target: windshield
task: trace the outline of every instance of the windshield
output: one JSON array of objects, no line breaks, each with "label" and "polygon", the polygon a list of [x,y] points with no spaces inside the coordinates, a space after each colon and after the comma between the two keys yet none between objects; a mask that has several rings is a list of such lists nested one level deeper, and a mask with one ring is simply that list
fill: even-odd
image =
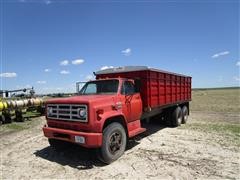
[{"label": "windshield", "polygon": [[79,94],[83,95],[94,94],[110,94],[117,93],[118,89],[119,81],[117,80],[102,80],[98,81],[91,81],[86,83],[80,91]]}]

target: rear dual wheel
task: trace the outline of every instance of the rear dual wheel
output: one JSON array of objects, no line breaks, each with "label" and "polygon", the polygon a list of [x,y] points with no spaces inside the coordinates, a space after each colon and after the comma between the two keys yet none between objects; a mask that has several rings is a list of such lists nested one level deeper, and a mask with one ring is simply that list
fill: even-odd
[{"label": "rear dual wheel", "polygon": [[188,115],[189,115],[187,106],[183,106],[182,109],[182,117],[183,115],[182,119],[182,123],[185,124],[186,124],[188,119]]},{"label": "rear dual wheel", "polygon": [[175,127],[182,125],[180,124],[185,124],[187,122],[188,116],[188,110],[187,106],[183,106],[182,108],[178,106],[178,107],[175,108],[172,114],[172,126]]},{"label": "rear dual wheel", "polygon": [[182,116],[182,111],[181,106],[180,108],[179,106],[175,108],[172,114],[172,126],[175,127],[180,126],[182,122],[183,114]]}]

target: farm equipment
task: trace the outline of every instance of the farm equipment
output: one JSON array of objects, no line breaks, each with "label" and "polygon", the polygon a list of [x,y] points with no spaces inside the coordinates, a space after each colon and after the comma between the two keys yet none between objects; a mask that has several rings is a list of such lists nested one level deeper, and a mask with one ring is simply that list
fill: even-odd
[{"label": "farm equipment", "polygon": [[10,99],[4,99],[0,101],[0,123],[11,123],[13,120],[18,121],[24,121],[27,116],[27,111],[31,111],[36,110],[41,114],[44,114],[44,103],[43,99],[37,98],[31,98],[27,99],[20,99],[16,100]]},{"label": "farm equipment", "polygon": [[[11,97],[33,97],[35,93],[33,86],[32,88],[27,88],[12,90],[0,90],[0,94],[1,96],[6,98],[10,97],[11,94]],[[14,93],[21,92],[26,93],[28,90],[29,94],[30,95],[22,94],[18,94],[18,95]]]},{"label": "farm equipment", "polygon": [[5,111],[3,110],[6,110],[8,105],[7,104],[6,102],[0,101],[0,124],[5,123]]},{"label": "farm equipment", "polygon": [[89,148],[98,148],[100,160],[108,164],[118,159],[124,152],[126,147],[127,139],[131,138],[147,130],[140,125],[143,119],[147,120],[151,117],[160,114],[171,126],[175,127],[187,122],[189,111],[189,101],[191,101],[191,77],[174,73],[164,71],[143,66],[129,66],[125,67],[113,68],[96,72],[96,80],[87,82],[81,89],[75,97],[51,99],[46,102],[46,115],[47,123],[43,128],[44,135],[48,138],[51,147],[59,151],[66,146],[66,141],[80,145]]},{"label": "farm equipment", "polygon": [[[0,123],[9,123],[13,121],[13,120],[18,121],[24,121],[27,116],[27,111],[31,111],[35,110],[41,114],[41,115],[45,113],[45,108],[43,99],[34,97],[35,92],[33,88],[34,87],[30,88],[26,88],[13,90],[0,90],[0,95],[4,98],[0,99]],[[20,93],[18,92],[24,92],[21,94],[17,94],[15,93]]]}]

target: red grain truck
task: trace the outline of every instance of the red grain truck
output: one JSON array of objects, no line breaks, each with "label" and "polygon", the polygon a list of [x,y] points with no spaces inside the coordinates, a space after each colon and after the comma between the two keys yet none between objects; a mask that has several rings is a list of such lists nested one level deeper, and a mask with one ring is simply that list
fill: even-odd
[{"label": "red grain truck", "polygon": [[46,102],[46,115],[47,123],[43,128],[44,135],[48,138],[51,147],[56,150],[60,150],[66,146],[66,142],[75,143],[88,148],[97,148],[100,159],[104,162],[109,164],[119,158],[125,151],[127,140],[145,131],[141,126],[141,120],[147,119],[158,114],[162,114],[165,120],[169,122],[171,126],[179,126],[183,123],[186,123],[189,113],[189,101],[191,101],[191,77],[151,68],[144,66],[125,66],[127,67],[112,68],[95,72],[96,80],[87,82],[81,89],[76,96],[65,98],[51,99]]}]

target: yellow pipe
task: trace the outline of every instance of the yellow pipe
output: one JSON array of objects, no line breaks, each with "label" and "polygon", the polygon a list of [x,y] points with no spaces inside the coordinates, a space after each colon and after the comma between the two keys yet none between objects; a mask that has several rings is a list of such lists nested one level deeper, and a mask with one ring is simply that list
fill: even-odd
[{"label": "yellow pipe", "polygon": [[0,110],[1,112],[4,108],[4,106],[3,102],[0,102]]},{"label": "yellow pipe", "polygon": [[4,101],[0,101],[0,111],[7,109],[8,106],[6,102]]},{"label": "yellow pipe", "polygon": [[4,109],[7,109],[8,107],[7,102],[4,101],[3,103],[4,107]]}]

